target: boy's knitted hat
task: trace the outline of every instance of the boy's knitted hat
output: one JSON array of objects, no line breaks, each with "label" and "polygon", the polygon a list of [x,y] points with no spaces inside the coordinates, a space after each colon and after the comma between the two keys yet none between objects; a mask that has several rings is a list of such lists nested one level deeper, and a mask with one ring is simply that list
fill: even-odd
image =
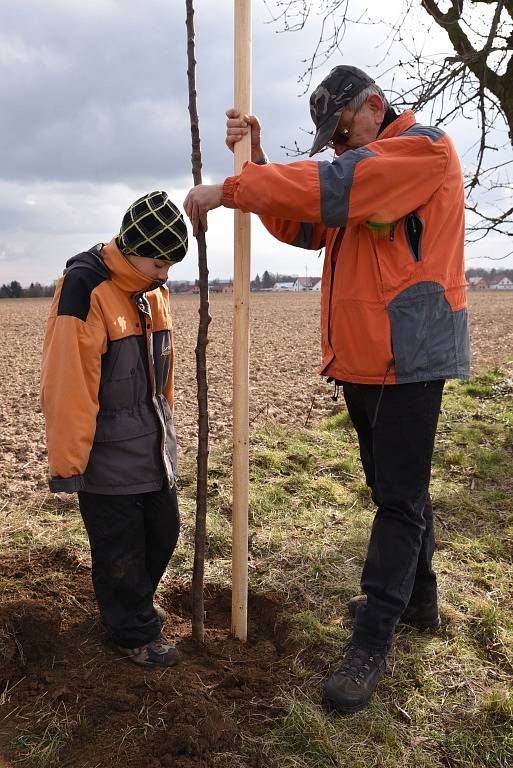
[{"label": "boy's knitted hat", "polygon": [[145,195],[134,202],[128,209],[123,218],[118,240],[120,249],[125,254],[177,262],[181,261],[187,253],[188,245],[187,229],[182,215],[176,206],[170,201],[165,191],[155,191]]}]

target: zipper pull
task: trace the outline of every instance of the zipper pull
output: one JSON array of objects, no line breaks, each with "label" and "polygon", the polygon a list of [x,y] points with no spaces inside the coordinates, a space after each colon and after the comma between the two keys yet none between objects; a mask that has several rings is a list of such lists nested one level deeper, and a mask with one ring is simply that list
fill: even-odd
[{"label": "zipper pull", "polygon": [[389,237],[389,238],[392,243],[395,239],[395,228],[393,223],[391,223],[389,229],[390,234]]}]

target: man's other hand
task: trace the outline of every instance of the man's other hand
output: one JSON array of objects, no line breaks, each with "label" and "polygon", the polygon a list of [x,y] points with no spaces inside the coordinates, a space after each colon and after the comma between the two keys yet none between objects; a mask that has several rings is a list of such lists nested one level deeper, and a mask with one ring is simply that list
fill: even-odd
[{"label": "man's other hand", "polygon": [[198,235],[200,225],[206,233],[207,229],[207,212],[222,205],[223,184],[216,185],[198,185],[190,190],[184,202],[184,209],[192,224],[194,237]]},{"label": "man's other hand", "polygon": [[227,120],[226,125],[226,138],[225,143],[233,153],[235,144],[239,141],[251,130],[251,158],[252,162],[256,162],[265,159],[266,156],[261,144],[261,126],[257,117],[252,115],[241,116],[240,112],[234,108],[231,108],[226,111]]}]

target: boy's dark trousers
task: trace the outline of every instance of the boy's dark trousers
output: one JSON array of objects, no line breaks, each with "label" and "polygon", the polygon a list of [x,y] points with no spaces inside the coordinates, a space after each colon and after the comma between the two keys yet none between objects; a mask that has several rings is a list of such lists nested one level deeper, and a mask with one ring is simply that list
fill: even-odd
[{"label": "boy's dark trousers", "polygon": [[361,457],[367,484],[372,490],[372,498],[378,508],[373,524],[367,555],[361,578],[362,592],[367,595],[367,605],[358,609],[353,629],[353,643],[373,652],[385,652],[389,647],[396,624],[407,605],[418,606],[436,601],[436,577],[431,565],[435,545],[432,506],[429,491],[432,455],[444,384],[443,379],[429,382],[380,386],[343,383],[343,390],[349,414],[358,435]]},{"label": "boy's dark trousers", "polygon": [[147,493],[130,495],[105,495],[78,492],[80,510],[89,538],[91,549],[93,585],[102,617],[111,633],[114,643],[125,648],[136,648],[156,639],[160,635],[161,623],[153,607],[153,596],[177,543],[180,525],[176,491],[164,482],[161,490]]}]

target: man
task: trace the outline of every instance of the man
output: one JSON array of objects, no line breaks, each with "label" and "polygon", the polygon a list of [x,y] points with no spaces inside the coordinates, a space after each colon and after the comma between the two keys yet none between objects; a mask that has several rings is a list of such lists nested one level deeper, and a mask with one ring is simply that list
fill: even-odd
[{"label": "man", "polygon": [[401,620],[421,628],[436,629],[439,625],[436,580],[431,563],[434,549],[433,515],[429,489],[432,453],[445,378],[467,378],[469,363],[464,255],[464,193],[461,169],[452,141],[441,129],[418,125],[412,111],[396,114],[375,82],[362,71],[352,66],[336,66],[313,93],[309,102],[316,132],[310,156],[327,147],[334,149],[334,161],[302,161],[284,165],[268,163],[261,144],[259,120],[228,111],[227,145],[231,148],[246,130],[252,130],[252,162],[245,165],[240,175],[226,179],[223,185],[197,187],[189,193],[184,205],[195,230],[206,223],[206,212],[220,205],[258,213],[267,229],[280,240],[303,248],[326,248],[321,295],[322,373],[343,388],[347,407],[358,436],[362,463],[377,509],[361,581],[363,595],[349,602],[355,625],[340,665],[324,686],[324,704],[341,712],[355,712],[366,705],[386,669],[386,658],[397,622]]},{"label": "man", "polygon": [[182,260],[187,252],[187,230],[182,215],[164,192],[155,191],[133,202],[123,217],[119,234],[70,259],[57,285],[49,316],[43,352],[41,401],[46,423],[49,465],[49,487],[52,492],[78,493],[80,510],[90,540],[93,584],[102,617],[118,649],[134,663],[146,666],[173,666],[178,660],[177,650],[160,634],[165,612],[153,602],[154,593],[173,553],[180,532],[176,487],[178,472],[173,421],[173,352],[169,296],[165,282],[171,265]]}]

